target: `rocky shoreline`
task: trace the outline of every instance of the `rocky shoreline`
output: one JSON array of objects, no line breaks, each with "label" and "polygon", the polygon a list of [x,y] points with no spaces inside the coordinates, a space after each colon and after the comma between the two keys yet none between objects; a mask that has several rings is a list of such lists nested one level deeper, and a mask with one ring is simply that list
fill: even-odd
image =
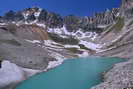
[{"label": "rocky shoreline", "polygon": [[[6,60],[2,61],[1,66],[2,66],[0,70],[0,76],[1,74],[0,79],[0,89],[12,89],[17,85],[23,81],[34,75],[44,72],[45,72],[60,65],[64,62],[65,58],[60,58],[56,61],[53,61],[49,62],[48,67],[43,70],[39,70],[24,68],[17,65],[13,63],[10,63],[12,62]],[[7,77],[10,76],[10,78]],[[2,81],[3,80],[5,81]]]},{"label": "rocky shoreline", "polygon": [[[104,77],[104,82],[99,85],[96,86],[90,89],[124,89],[132,87],[133,80],[132,76],[133,70],[129,70],[133,67],[132,64],[133,66],[133,60],[129,60],[129,61],[124,62],[116,64],[115,64],[113,68],[104,74],[103,79]],[[8,61],[3,61],[2,64],[2,68],[0,69],[0,73],[2,73],[1,71],[5,69],[5,65],[11,68],[11,70],[15,68],[17,70],[14,70],[14,74],[10,75],[10,77],[15,75],[14,79],[10,79],[9,77],[10,82],[6,82],[9,81],[9,80],[5,81],[3,82],[5,83],[0,83],[1,84],[3,85],[1,86],[5,86],[0,88],[3,89],[13,89],[13,87],[14,87],[24,80],[28,79],[30,77],[39,73],[45,72],[48,71],[48,70],[56,67],[63,63],[63,60],[59,60],[57,61],[55,63],[55,60],[52,64],[52,62],[50,63],[49,61],[49,67],[47,67],[47,68],[43,70],[39,70],[24,68],[20,67],[15,64],[12,63]],[[6,73],[13,72],[7,69],[4,71],[5,73],[8,72]],[[6,79],[7,75],[8,74],[3,75],[1,79],[5,77]],[[15,74],[16,75],[18,76],[16,78]],[[19,76],[21,77],[18,77]]]},{"label": "rocky shoreline", "polygon": [[105,72],[104,78],[104,82],[90,89],[132,89],[133,87],[133,76],[132,78],[133,74],[133,69],[132,71],[133,64],[133,60],[130,60],[128,61],[116,64],[115,65],[113,68],[106,73]]}]

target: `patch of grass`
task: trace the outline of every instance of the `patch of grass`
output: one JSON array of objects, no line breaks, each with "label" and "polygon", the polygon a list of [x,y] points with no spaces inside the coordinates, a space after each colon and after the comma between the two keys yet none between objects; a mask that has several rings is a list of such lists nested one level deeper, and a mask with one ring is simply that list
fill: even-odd
[{"label": "patch of grass", "polygon": [[111,29],[115,31],[116,32],[117,32],[121,31],[125,23],[124,22],[124,18],[118,18],[116,24],[113,25]]},{"label": "patch of grass", "polygon": [[2,55],[1,57],[0,55],[0,61],[4,60],[3,59]]},{"label": "patch of grass", "polygon": [[76,48],[66,48],[64,49],[68,50],[73,53],[80,53],[81,51]]},{"label": "patch of grass", "polygon": [[112,44],[106,47],[109,48],[116,46],[115,45],[115,43]]},{"label": "patch of grass", "polygon": [[79,40],[76,39],[72,37],[67,38],[63,38],[61,37],[57,34],[52,33],[48,33],[50,38],[51,39],[56,42],[58,43],[65,44],[75,45],[79,43]]},{"label": "patch of grass", "polygon": [[7,27],[8,31],[13,34],[15,35],[17,30],[17,26],[14,24],[9,24]]},{"label": "patch of grass", "polygon": [[108,25],[105,29],[104,27],[104,31],[108,30],[112,25]]},{"label": "patch of grass", "polygon": [[106,34],[107,34],[112,31],[118,32],[121,31],[125,23],[124,22],[124,18],[122,18],[118,17],[115,24],[114,25],[110,25],[105,28],[105,32],[107,30]]},{"label": "patch of grass", "polygon": [[14,39],[10,40],[0,40],[0,44],[4,43],[13,45],[17,46],[21,46],[21,43],[20,43]]},{"label": "patch of grass", "polygon": [[91,50],[89,49],[82,44],[79,44],[80,48],[80,49]]}]

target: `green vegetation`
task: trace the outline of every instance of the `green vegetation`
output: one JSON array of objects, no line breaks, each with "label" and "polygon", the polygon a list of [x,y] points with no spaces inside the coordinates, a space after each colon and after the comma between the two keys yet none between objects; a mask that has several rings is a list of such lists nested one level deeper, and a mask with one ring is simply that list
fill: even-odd
[{"label": "green vegetation", "polygon": [[63,38],[61,37],[57,34],[52,33],[48,33],[50,38],[54,41],[58,43],[65,44],[75,45],[79,43],[79,40],[76,39],[72,37],[67,38]]},{"label": "green vegetation", "polygon": [[118,18],[116,24],[112,26],[114,27],[110,28],[113,30],[113,29],[117,32],[121,31],[124,25],[124,18]]},{"label": "green vegetation", "polygon": [[1,62],[5,59],[4,58],[0,53],[0,64],[1,66]]},{"label": "green vegetation", "polygon": [[4,43],[13,45],[17,46],[21,46],[21,43],[20,43],[14,39],[10,40],[0,40],[0,44]]},{"label": "green vegetation", "polygon": [[105,28],[104,29],[105,31],[111,27],[113,25],[109,25]]},{"label": "green vegetation", "polygon": [[[80,52],[82,51],[78,50],[78,48],[64,48],[67,50],[71,51],[73,53],[82,53]],[[84,49],[89,51],[94,52],[94,51],[88,48],[81,44],[79,44],[81,50],[82,49]]]},{"label": "green vegetation", "polygon": [[81,44],[79,44],[80,48],[80,49],[91,50],[89,49],[88,48]]},{"label": "green vegetation", "polygon": [[106,33],[106,34],[112,31],[118,32],[121,31],[124,25],[124,18],[119,18],[121,17],[117,18],[117,20],[115,24],[113,25],[111,26],[113,27],[109,26],[106,28],[104,29],[108,30]]},{"label": "green vegetation", "polygon": [[1,57],[0,55],[0,61],[4,60],[3,59],[2,55]]},{"label": "green vegetation", "polygon": [[7,28],[9,31],[11,33],[15,35],[17,30],[17,26],[14,24],[9,24],[7,27]]},{"label": "green vegetation", "polygon": [[73,53],[80,53],[81,51],[76,48],[66,48],[64,49],[68,50]]},{"label": "green vegetation", "polygon": [[111,48],[115,46],[116,43],[112,43],[112,44],[107,46],[107,48]]}]

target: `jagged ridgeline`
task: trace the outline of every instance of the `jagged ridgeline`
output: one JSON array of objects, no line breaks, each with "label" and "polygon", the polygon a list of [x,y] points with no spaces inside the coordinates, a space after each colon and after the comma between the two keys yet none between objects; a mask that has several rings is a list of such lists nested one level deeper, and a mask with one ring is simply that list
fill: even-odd
[{"label": "jagged ridgeline", "polygon": [[122,15],[127,18],[128,18],[128,19],[133,17],[133,0],[122,0],[122,4],[121,9]]},{"label": "jagged ridgeline", "polygon": [[2,16],[0,18],[0,23],[9,23],[14,22],[12,23],[17,23],[28,22],[26,23],[35,22],[44,23],[47,27],[54,28],[60,28],[64,26],[64,24],[69,32],[73,32],[79,29],[79,28],[86,32],[87,31],[92,31],[101,32],[106,26],[111,24],[116,21],[119,16],[119,10],[120,12],[119,8],[113,8],[112,10],[108,10],[108,9],[103,12],[99,13],[95,13],[95,15],[91,17],[87,16],[83,17],[80,17],[72,15],[65,16],[63,17],[58,14],[51,12],[49,12],[44,9],[38,8],[39,7],[35,7],[31,8],[28,8],[21,11],[16,12],[12,11],[12,10],[6,13]]}]

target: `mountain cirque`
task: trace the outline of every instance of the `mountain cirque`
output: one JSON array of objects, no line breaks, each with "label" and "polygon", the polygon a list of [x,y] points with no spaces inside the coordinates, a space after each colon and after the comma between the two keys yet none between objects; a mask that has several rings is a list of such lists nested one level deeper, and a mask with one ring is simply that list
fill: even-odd
[{"label": "mountain cirque", "polygon": [[[0,59],[5,61],[6,60],[11,61],[9,62],[14,63],[18,66],[22,68],[21,70],[25,68],[44,71],[45,69],[49,69],[61,64],[65,58],[69,58],[85,56],[91,55],[98,56],[118,57],[120,58],[129,59],[129,61],[121,63],[115,65],[111,70],[104,74],[104,83],[101,84],[91,89],[125,89],[132,88],[133,82],[132,76],[133,70],[132,66],[133,62],[132,60],[133,58],[133,40],[132,42],[133,34],[133,4],[132,0],[122,0],[121,8],[114,8],[111,10],[107,10],[101,13],[97,13],[91,17],[86,16],[84,17],[79,17],[72,15],[67,16],[63,17],[55,13],[46,11],[46,10],[35,7],[16,12],[12,11],[7,12],[5,15],[0,17]],[[30,71],[25,69],[28,73]]]}]

